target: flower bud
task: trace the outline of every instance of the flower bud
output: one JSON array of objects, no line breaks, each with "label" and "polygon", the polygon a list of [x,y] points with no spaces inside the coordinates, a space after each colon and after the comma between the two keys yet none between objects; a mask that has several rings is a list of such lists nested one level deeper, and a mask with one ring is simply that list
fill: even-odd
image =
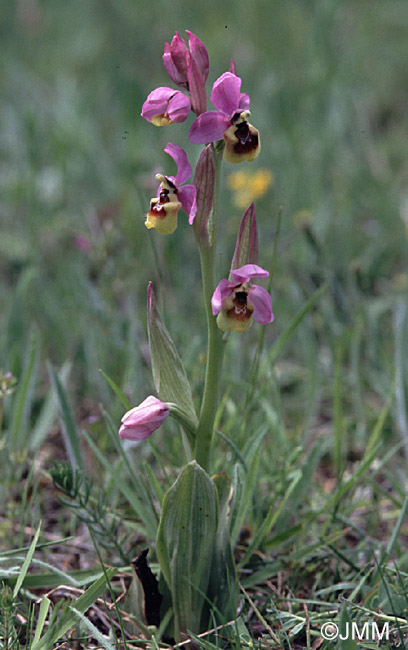
[{"label": "flower bud", "polygon": [[122,425],[119,430],[119,437],[135,441],[141,441],[147,439],[155,430],[159,428],[164,421],[168,416],[169,412],[169,408],[167,404],[153,396],[149,396],[139,405],[128,411],[122,418]]},{"label": "flower bud", "polygon": [[152,91],[148,96],[142,107],[142,117],[156,126],[166,126],[172,123],[177,123],[184,122],[187,118],[189,114],[191,106],[190,99],[180,91],[165,87],[159,87]]},{"label": "flower bud", "polygon": [[191,103],[192,108],[196,115],[203,113],[206,109],[206,100],[205,83],[208,77],[209,67],[208,53],[202,41],[190,31],[186,30],[189,37],[189,46],[180,35],[176,32],[170,44],[166,42],[163,57],[163,63],[166,70],[173,82],[178,86],[186,90],[190,93]]},{"label": "flower bud", "polygon": [[231,265],[231,270],[236,269],[248,264],[256,264],[258,257],[258,238],[256,218],[254,203],[252,202],[243,217],[241,224]]},{"label": "flower bud", "polygon": [[210,240],[208,224],[212,208],[213,203],[215,176],[215,167],[211,145],[207,145],[203,150],[198,161],[196,168],[193,182],[196,188],[197,211],[194,223],[194,228],[197,240],[200,244],[210,245]]}]

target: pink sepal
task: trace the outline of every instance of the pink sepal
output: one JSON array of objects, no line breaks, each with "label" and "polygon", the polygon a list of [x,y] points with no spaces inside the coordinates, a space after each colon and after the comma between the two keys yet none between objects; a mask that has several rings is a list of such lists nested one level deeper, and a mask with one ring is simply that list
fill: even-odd
[{"label": "pink sepal", "polygon": [[183,184],[192,174],[192,168],[188,160],[187,155],[183,148],[178,145],[171,143],[167,143],[164,151],[170,155],[176,163],[177,167],[177,173],[175,177],[168,177],[174,182],[176,186]]},{"label": "pink sepal", "polygon": [[212,312],[214,316],[220,312],[222,308],[222,304],[223,300],[231,294],[231,290],[236,286],[236,283],[231,282],[223,278],[219,283],[214,292],[211,300]]},{"label": "pink sepal", "polygon": [[265,277],[269,277],[269,272],[265,270],[259,266],[255,264],[247,264],[235,270],[231,270],[231,277],[235,283],[241,283],[248,282],[251,278]]},{"label": "pink sepal", "polygon": [[189,137],[190,141],[196,144],[205,144],[222,139],[224,132],[230,127],[230,120],[219,112],[212,110],[201,114],[196,118],[191,126],[189,133]]},{"label": "pink sepal", "polygon": [[231,118],[237,110],[239,103],[240,97],[241,79],[233,73],[226,72],[217,79],[214,83],[210,98],[214,106],[225,115]]},{"label": "pink sepal", "polygon": [[248,296],[249,301],[253,304],[254,308],[253,318],[261,324],[266,324],[272,322],[274,318],[272,311],[272,302],[271,297],[267,291],[262,287],[255,285],[249,289]]},{"label": "pink sepal", "polygon": [[183,210],[187,215],[189,220],[189,224],[191,225],[197,212],[196,193],[196,187],[190,183],[189,185],[185,185],[179,190],[178,195],[180,201],[182,205]]}]

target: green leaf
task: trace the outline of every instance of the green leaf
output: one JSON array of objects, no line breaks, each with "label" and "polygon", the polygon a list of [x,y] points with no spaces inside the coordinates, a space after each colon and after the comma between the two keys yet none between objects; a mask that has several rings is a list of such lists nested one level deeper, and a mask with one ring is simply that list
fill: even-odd
[{"label": "green leaf", "polygon": [[195,461],[191,461],[183,470],[173,485],[164,496],[163,509],[158,532],[156,549],[160,567],[171,593],[174,613],[174,637],[179,640],[180,634],[189,630],[199,633],[206,622],[201,619],[209,582],[217,523],[217,495],[214,483],[205,471]]},{"label": "green leaf", "polygon": [[186,415],[194,431],[197,426],[198,422],[193,402],[190,385],[181,359],[171,338],[158,313],[152,283],[149,283],[148,292],[148,305],[147,314],[149,342],[154,383],[159,396],[163,401],[175,403]]},{"label": "green leaf", "polygon": [[222,473],[212,477],[218,493],[218,523],[216,532],[215,543],[208,593],[208,598],[215,607],[218,614],[216,618],[217,622],[224,623],[235,617],[238,596],[236,572],[234,559],[231,546],[230,533],[231,504],[233,493],[233,487],[230,479],[226,474]]}]

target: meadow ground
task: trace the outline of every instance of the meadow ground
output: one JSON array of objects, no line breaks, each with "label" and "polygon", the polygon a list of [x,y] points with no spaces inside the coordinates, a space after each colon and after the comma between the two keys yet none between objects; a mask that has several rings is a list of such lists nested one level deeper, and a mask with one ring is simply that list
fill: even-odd
[{"label": "meadow ground", "polygon": [[[197,400],[203,385],[206,335],[196,243],[185,219],[171,238],[146,230],[143,224],[157,171],[169,163],[163,149],[169,139],[184,145],[189,124],[158,130],[140,117],[141,105],[152,88],[168,83],[161,61],[164,42],[188,28],[204,41],[210,54],[210,79],[225,72],[232,56],[251,100],[252,120],[261,133],[263,151],[255,163],[223,167],[219,278],[228,270],[240,218],[251,200],[255,201],[260,239],[259,264],[271,270],[275,322],[264,330],[255,325],[248,334],[229,337],[213,459],[214,471],[241,472],[247,490],[241,512],[243,524],[235,551],[243,597],[230,641],[210,635],[196,645],[275,648],[333,648],[321,633],[322,623],[389,625],[389,639],[338,640],[339,649],[404,647],[407,640],[408,580],[407,476],[408,434],[408,238],[408,4],[402,0],[309,0],[185,3],[97,0],[44,3],[39,0],[5,0],[1,25],[0,244],[0,369],[18,379],[14,387],[6,377],[0,384],[0,648],[34,647],[64,648],[158,647],[160,636],[131,620],[138,615],[127,592],[131,578],[130,562],[145,546],[151,546],[151,566],[156,569],[154,547],[155,520],[162,493],[184,462],[178,428],[167,423],[146,444],[120,446],[116,435],[124,406],[100,369],[136,404],[153,392],[146,329],[146,286],[151,279],[155,283],[161,313],[181,354]],[[141,492],[150,494],[145,521],[137,506]],[[190,145],[188,156],[197,159],[197,147]]]}]

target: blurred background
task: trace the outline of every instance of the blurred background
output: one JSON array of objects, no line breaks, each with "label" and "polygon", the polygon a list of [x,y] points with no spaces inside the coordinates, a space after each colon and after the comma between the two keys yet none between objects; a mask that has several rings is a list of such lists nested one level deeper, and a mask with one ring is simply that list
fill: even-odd
[{"label": "blurred background", "polygon": [[[168,140],[186,148],[193,164],[200,150],[186,141],[190,121],[159,130],[139,117],[146,95],[157,86],[171,84],[160,61],[165,41],[189,28],[205,42],[210,56],[209,95],[213,81],[228,68],[231,56],[235,59],[243,90],[251,96],[252,123],[261,131],[262,151],[256,163],[224,167],[219,278],[226,276],[241,216],[251,200],[255,199],[260,237],[260,264],[269,268],[279,211],[282,221],[272,292],[276,320],[266,333],[267,350],[318,286],[328,279],[329,288],[320,305],[301,326],[276,368],[277,382],[287,396],[284,408],[295,426],[323,407],[325,381],[332,382],[336,353],[339,357],[352,431],[362,430],[384,403],[398,364],[403,395],[406,389],[406,333],[408,193],[408,4],[403,0],[256,0],[240,3],[230,0],[199,3],[129,0],[3,0],[1,27],[0,252],[0,367],[19,376],[33,335],[41,342],[41,356],[60,368],[68,359],[73,365],[71,392],[80,404],[112,401],[112,393],[98,370],[103,368],[136,404],[153,390],[146,357],[145,294],[148,280],[156,282],[162,312],[197,387],[201,387],[205,334],[198,259],[192,232],[182,214],[175,235],[166,238],[144,228],[144,214],[155,191],[154,173],[175,174],[173,162],[162,151]],[[231,340],[229,370],[237,386],[245,377],[257,338],[255,326],[247,337]],[[48,381],[45,371],[40,375],[39,400]]]}]

